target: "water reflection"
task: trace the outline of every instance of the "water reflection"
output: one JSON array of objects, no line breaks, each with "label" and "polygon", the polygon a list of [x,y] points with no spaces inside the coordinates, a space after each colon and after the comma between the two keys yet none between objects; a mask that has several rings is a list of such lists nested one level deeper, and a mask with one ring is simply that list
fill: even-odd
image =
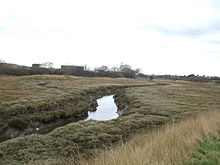
[{"label": "water reflection", "polygon": [[114,101],[114,100],[113,96],[115,95],[111,95],[109,96],[105,96],[97,100],[98,106],[96,111],[94,112],[90,112],[89,110],[88,114],[88,118],[85,120],[97,120],[101,121],[114,119],[118,117],[119,116],[117,112],[117,107]]}]

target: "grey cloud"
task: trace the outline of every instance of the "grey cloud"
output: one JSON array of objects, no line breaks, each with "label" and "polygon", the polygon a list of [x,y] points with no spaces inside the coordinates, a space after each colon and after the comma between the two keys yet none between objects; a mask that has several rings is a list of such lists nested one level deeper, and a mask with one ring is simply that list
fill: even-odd
[{"label": "grey cloud", "polygon": [[195,38],[199,37],[203,35],[212,34],[220,33],[220,22],[218,21],[213,21],[208,24],[200,26],[192,27],[188,27],[178,28],[168,27],[157,25],[150,25],[150,24],[140,27],[140,29],[144,29],[145,30],[149,29],[153,29],[161,32],[168,35],[178,36],[182,36]]},{"label": "grey cloud", "polygon": [[212,4],[214,8],[219,8],[220,6],[220,1],[218,0],[212,0]]},{"label": "grey cloud", "polygon": [[220,44],[220,39],[218,40],[208,40],[205,42],[212,44]]}]

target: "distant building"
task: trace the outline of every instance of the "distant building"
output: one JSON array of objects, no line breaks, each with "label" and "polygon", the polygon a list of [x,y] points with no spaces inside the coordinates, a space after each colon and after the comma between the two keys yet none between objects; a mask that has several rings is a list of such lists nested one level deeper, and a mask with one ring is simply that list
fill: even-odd
[{"label": "distant building", "polygon": [[61,65],[61,71],[67,74],[80,75],[84,72],[84,67],[82,66],[66,65]]},{"label": "distant building", "polygon": [[19,69],[24,67],[16,64],[5,63],[1,63],[1,67],[3,67],[9,69]]},{"label": "distant building", "polygon": [[79,71],[83,71],[84,69],[84,67],[82,66],[66,65],[61,65],[61,70],[70,70]]},{"label": "distant building", "polygon": [[32,64],[32,69],[39,69],[40,68],[40,64]]},{"label": "distant building", "polygon": [[32,67],[24,66],[22,67],[27,70],[31,70]]},{"label": "distant building", "polygon": [[105,70],[103,70],[99,69],[98,72],[98,73],[102,73],[101,74],[105,72]]},{"label": "distant building", "polygon": [[30,74],[30,67],[23,66],[15,64],[4,63],[0,63],[0,74],[13,75],[26,75]]}]

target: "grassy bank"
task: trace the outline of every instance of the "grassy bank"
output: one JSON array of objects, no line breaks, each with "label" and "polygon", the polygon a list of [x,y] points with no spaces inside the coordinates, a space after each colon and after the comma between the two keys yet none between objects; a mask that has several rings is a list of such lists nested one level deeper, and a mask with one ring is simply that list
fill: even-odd
[{"label": "grassy bank", "polygon": [[[189,116],[208,109],[215,110],[220,109],[220,88],[219,84],[211,83],[198,83],[179,81],[145,81],[122,79],[113,79],[99,78],[95,79],[79,78],[82,80],[75,80],[75,78],[71,78],[71,80],[54,80],[50,82],[53,85],[57,84],[57,89],[69,86],[66,92],[75,91],[86,91],[87,95],[91,95],[93,93],[97,93],[97,89],[103,89],[100,87],[119,86],[126,87],[123,92],[116,97],[116,99],[127,101],[128,107],[124,113],[119,118],[109,121],[81,121],[63,126],[56,129],[50,133],[45,135],[37,135],[35,134],[23,137],[16,138],[2,143],[0,143],[0,164],[13,164],[32,163],[37,162],[37,163],[58,164],[62,163],[65,158],[72,156],[74,152],[79,152],[85,157],[91,157],[96,150],[103,147],[119,144],[122,141],[126,141],[135,133],[152,129],[156,127],[164,125],[166,123],[181,119],[182,117]],[[30,80],[30,77],[25,77],[26,79]],[[123,108],[124,104],[118,106]],[[57,93],[56,97],[61,97]],[[71,83],[75,82],[75,86]],[[146,86],[140,86],[140,84],[144,85]],[[31,77],[31,82],[33,81]]]},{"label": "grassy bank", "polygon": [[[220,154],[219,141],[219,137],[209,137],[211,135],[217,136],[220,129],[220,111],[209,111],[201,113],[196,116],[185,119],[180,122],[173,124],[169,124],[162,127],[156,130],[150,132],[137,135],[133,137],[127,142],[120,145],[121,146],[111,150],[101,150],[96,153],[97,157],[93,159],[86,160],[79,156],[79,164],[82,165],[122,165],[120,164],[129,165],[141,165],[145,164],[154,165],[160,165],[183,164],[204,164],[216,165],[220,163],[219,154]],[[194,153],[194,160],[190,153],[193,153],[199,145],[199,141],[203,140],[204,136],[209,138],[201,142],[198,152]],[[75,164],[75,160],[71,159],[68,160],[69,164]]]}]

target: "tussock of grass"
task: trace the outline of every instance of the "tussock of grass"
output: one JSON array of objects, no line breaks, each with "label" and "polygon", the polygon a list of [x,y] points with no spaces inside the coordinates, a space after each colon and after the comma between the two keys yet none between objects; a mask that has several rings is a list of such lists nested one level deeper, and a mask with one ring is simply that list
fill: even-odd
[{"label": "tussock of grass", "polygon": [[[198,142],[203,139],[204,136],[217,135],[220,127],[220,111],[208,111],[200,114],[196,117],[185,119],[178,123],[165,125],[164,127],[158,129],[158,130],[147,133],[140,134],[131,138],[128,142],[124,143],[119,147],[115,149],[105,151],[101,150],[96,153],[97,157],[88,161],[79,156],[79,165],[134,165],[141,165],[145,164],[154,165],[161,165],[182,164],[186,163],[190,159],[190,155],[198,146]],[[73,165],[76,161],[70,158],[68,162]]]},{"label": "tussock of grass", "polygon": [[23,163],[33,162],[37,160],[41,160],[47,161],[48,159],[55,160],[58,162],[64,157],[69,156],[75,152],[73,151],[77,149],[76,148],[73,142],[67,141],[65,139],[55,138],[50,136],[44,135],[39,135],[33,134],[27,137],[21,137],[9,140],[9,141],[1,143],[0,158],[0,164],[5,164],[3,165],[12,164],[25,164]]}]

